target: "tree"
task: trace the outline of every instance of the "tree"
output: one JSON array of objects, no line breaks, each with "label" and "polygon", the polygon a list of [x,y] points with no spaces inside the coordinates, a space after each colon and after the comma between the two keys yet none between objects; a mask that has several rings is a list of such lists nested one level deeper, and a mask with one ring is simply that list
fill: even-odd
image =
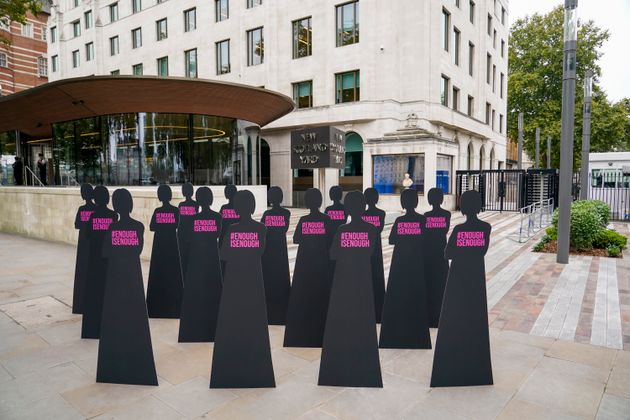
[{"label": "tree", "polygon": [[[535,127],[541,128],[541,162],[545,161],[546,147],[544,147],[547,136],[552,136],[552,167],[558,167],[561,129],[561,116],[563,61],[563,33],[564,11],[561,5],[545,15],[536,14],[516,21],[511,27],[508,72],[508,137],[516,140],[518,133],[517,116],[520,111],[524,113],[524,147],[530,157],[535,155]],[[628,108],[621,103],[611,104],[605,93],[597,84],[601,69],[598,63],[601,56],[601,47],[609,37],[609,32],[596,26],[593,21],[579,22],[577,49],[574,161],[574,168],[579,167],[581,158],[583,91],[583,81],[586,70],[590,69],[594,72],[591,121],[591,151],[612,151],[622,147],[626,136]]]},{"label": "tree", "polygon": [[[30,12],[35,15],[41,12],[42,5],[40,0],[0,0],[0,22],[6,26],[10,25],[11,22],[26,23],[27,13]],[[0,32],[0,44],[9,44],[9,40]]]}]

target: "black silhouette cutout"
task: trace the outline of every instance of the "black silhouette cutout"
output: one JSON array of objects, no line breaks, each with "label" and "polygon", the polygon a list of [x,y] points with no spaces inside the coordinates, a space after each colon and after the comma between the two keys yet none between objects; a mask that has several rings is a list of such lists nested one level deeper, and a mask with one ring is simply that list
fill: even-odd
[{"label": "black silhouette cutout", "polygon": [[[228,227],[232,224],[239,222],[239,216],[235,210],[233,200],[236,193],[237,189],[235,185],[230,184],[225,186],[224,191],[224,196],[229,202],[220,207],[220,212],[222,219],[222,223],[221,234],[219,237],[219,249],[221,249],[224,238],[228,231]],[[225,273],[225,261],[221,261],[222,267],[222,272]]]},{"label": "black silhouette cutout", "polygon": [[290,278],[286,234],[289,227],[290,211],[280,206],[283,198],[283,193],[280,187],[271,187],[268,192],[268,200],[272,208],[263,213],[261,221],[267,228],[266,246],[262,259],[262,266],[265,289],[268,321],[270,325],[285,325],[290,289]]},{"label": "black silhouette cutout", "polygon": [[374,301],[376,322],[381,323],[383,305],[385,293],[385,285],[381,235],[384,228],[386,212],[376,206],[379,199],[379,192],[374,188],[367,188],[364,193],[366,203],[368,207],[362,218],[366,222],[370,223],[376,227],[378,234],[376,239],[374,252],[371,257],[372,277],[374,293]]},{"label": "black silhouette cutout", "polygon": [[378,234],[376,227],[362,220],[366,203],[363,193],[357,191],[346,194],[345,205],[351,219],[350,223],[340,226],[332,242],[330,254],[331,259],[336,261],[335,274],[332,287],[323,343],[318,385],[369,387],[382,387],[382,383],[376,327],[373,288],[370,263]]},{"label": "black silhouette cutout", "polygon": [[438,328],[431,381],[431,387],[486,385],[493,384],[489,337],[484,256],[488,249],[491,230],[491,225],[478,219],[477,215],[481,209],[481,197],[478,191],[471,190],[463,193],[461,197],[461,211],[466,217],[466,222],[455,226],[449,238],[444,256],[451,261]]},{"label": "black silhouette cutout", "polygon": [[427,299],[424,265],[424,250],[425,246],[424,235],[426,218],[415,210],[418,203],[418,197],[416,189],[404,189],[401,194],[401,204],[406,213],[395,220],[390,233],[389,242],[394,248],[385,298],[380,336],[380,348],[431,349],[431,343],[428,320]]},{"label": "black silhouette cutout", "polygon": [[437,328],[440,314],[449,266],[447,261],[444,256],[444,250],[446,246],[446,238],[450,225],[450,212],[440,207],[444,198],[442,190],[438,188],[431,188],[427,195],[429,204],[434,208],[425,213],[426,220],[425,239],[425,269],[428,301],[429,321],[430,328]]},{"label": "black silhouette cutout", "polygon": [[220,250],[221,259],[226,260],[226,268],[217,325],[212,364],[210,388],[252,388],[275,387],[275,381],[268,332],[264,285],[262,276],[261,257],[265,248],[266,229],[264,225],[255,221],[251,217],[255,209],[255,198],[250,191],[244,190],[236,193],[234,199],[234,207],[239,217],[239,222],[229,226]]},{"label": "black silhouette cutout", "polygon": [[201,208],[200,212],[194,216],[191,237],[190,255],[186,275],[184,293],[181,311],[179,331],[179,342],[214,342],[222,285],[222,280],[219,256],[218,242],[221,226],[221,218],[220,214],[209,209],[214,199],[211,190],[207,187],[200,187],[196,193],[196,200]]},{"label": "black silhouette cutout", "polygon": [[[331,224],[332,228],[331,237],[335,235],[339,227],[347,222],[347,216],[344,205],[341,202],[343,192],[341,186],[334,186],[329,189],[329,197],[333,202],[330,206],[326,207],[325,214],[328,215],[331,220]],[[336,261],[330,261],[330,273],[331,283],[334,275]]]},{"label": "black silhouette cutout", "polygon": [[322,195],[318,189],[310,188],[305,193],[305,204],[310,210],[309,214],[301,217],[296,227],[293,239],[294,244],[299,244],[288,305],[284,343],[284,347],[321,347],[324,333],[332,280],[330,273],[329,249],[332,237],[332,225],[329,217],[319,210],[322,203]]},{"label": "black silhouette cutout", "polygon": [[187,264],[189,256],[190,242],[190,235],[192,231],[192,218],[198,211],[198,204],[192,198],[194,192],[193,183],[187,182],[182,185],[182,194],[186,199],[178,204],[179,215],[179,221],[177,231],[178,244],[180,256],[181,268],[181,272],[185,273],[187,269]]},{"label": "black silhouette cutout", "polygon": [[97,382],[140,385],[158,385],[151,341],[140,260],[140,256],[143,246],[144,227],[142,223],[129,217],[133,207],[132,196],[127,189],[118,189],[113,193],[112,200],[115,211],[119,214],[119,221],[111,224],[104,241],[103,252],[108,259],[108,268],[104,299],[100,342],[98,351]]},{"label": "black silhouette cutout", "polygon": [[107,271],[107,259],[103,254],[103,244],[110,224],[117,220],[116,213],[107,207],[110,197],[107,188],[103,186],[95,186],[94,191],[95,208],[88,222],[89,255],[84,299],[83,301],[82,338],[99,338],[100,334],[103,300]]},{"label": "black silhouette cutout", "polygon": [[79,207],[75,219],[75,229],[79,230],[75,268],[72,313],[79,314],[83,314],[83,304],[87,275],[89,251],[89,219],[95,208],[93,200],[93,186],[87,183],[83,183],[80,189],[81,193],[81,197],[85,200],[85,204]]},{"label": "black silhouette cutout", "polygon": [[[154,234],[147,289],[147,310],[150,318],[179,318],[183,291],[183,284],[177,235],[177,226],[180,225],[180,230],[188,228],[188,221],[181,224],[178,208],[170,204],[173,195],[169,185],[160,185],[157,191],[158,199],[164,204],[160,207],[155,209],[150,224],[150,229]],[[189,247],[190,235],[184,234],[188,241],[186,246]]]}]

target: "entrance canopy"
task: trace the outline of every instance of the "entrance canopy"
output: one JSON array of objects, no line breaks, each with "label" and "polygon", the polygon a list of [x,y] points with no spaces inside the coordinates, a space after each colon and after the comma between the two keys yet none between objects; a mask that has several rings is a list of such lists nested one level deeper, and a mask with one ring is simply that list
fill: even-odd
[{"label": "entrance canopy", "polygon": [[140,76],[90,76],[56,81],[4,97],[0,97],[0,133],[16,129],[32,137],[50,137],[52,123],[113,114],[144,112],[210,115],[249,121],[263,126],[291,112],[294,108],[294,103],[289,97],[272,91],[237,84],[199,79],[170,77]]}]

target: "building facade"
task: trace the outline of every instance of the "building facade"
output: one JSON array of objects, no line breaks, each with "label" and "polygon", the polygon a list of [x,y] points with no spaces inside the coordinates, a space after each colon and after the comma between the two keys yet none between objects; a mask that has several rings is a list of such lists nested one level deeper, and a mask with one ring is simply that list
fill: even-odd
[{"label": "building facade", "polygon": [[7,40],[7,44],[0,43],[0,96],[4,96],[46,83],[48,80],[47,37],[48,32],[47,25],[49,14],[47,9],[37,16],[28,13],[25,25],[17,22],[0,22],[0,36]]},{"label": "building facade", "polygon": [[[450,196],[454,190],[454,173],[456,169],[505,168],[506,156],[506,128],[508,17],[508,0],[351,1],[233,0],[135,0],[101,1],[55,0],[49,23],[49,59],[51,80],[90,75],[147,75],[192,77],[242,83],[283,93],[294,98],[297,109],[247,137],[243,183],[280,185],[284,190],[286,204],[300,205],[303,191],[310,186],[324,187],[338,183],[347,190],[373,186],[381,192],[382,206],[398,208],[398,195],[407,172],[421,194],[438,185]],[[290,134],[293,130],[319,126],[333,126],[346,132],[346,169],[292,170],[290,166]]]}]

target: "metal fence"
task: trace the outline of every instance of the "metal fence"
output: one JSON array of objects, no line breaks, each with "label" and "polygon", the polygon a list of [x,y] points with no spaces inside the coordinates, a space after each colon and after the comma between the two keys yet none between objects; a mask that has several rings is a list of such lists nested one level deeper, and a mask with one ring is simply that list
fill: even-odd
[{"label": "metal fence", "polygon": [[542,229],[550,225],[552,222],[555,200],[552,198],[548,198],[524,207],[520,209],[520,219],[519,226],[515,232],[515,236],[518,236],[518,242],[525,242]]},{"label": "metal fence", "polygon": [[588,197],[590,199],[600,200],[608,204],[611,210],[611,220],[626,221],[630,220],[630,174],[625,174],[620,170],[610,170],[593,171],[589,176],[587,186],[583,186],[578,173],[574,177],[574,185],[573,190],[574,198],[577,199],[580,189],[584,187],[589,188]]}]

